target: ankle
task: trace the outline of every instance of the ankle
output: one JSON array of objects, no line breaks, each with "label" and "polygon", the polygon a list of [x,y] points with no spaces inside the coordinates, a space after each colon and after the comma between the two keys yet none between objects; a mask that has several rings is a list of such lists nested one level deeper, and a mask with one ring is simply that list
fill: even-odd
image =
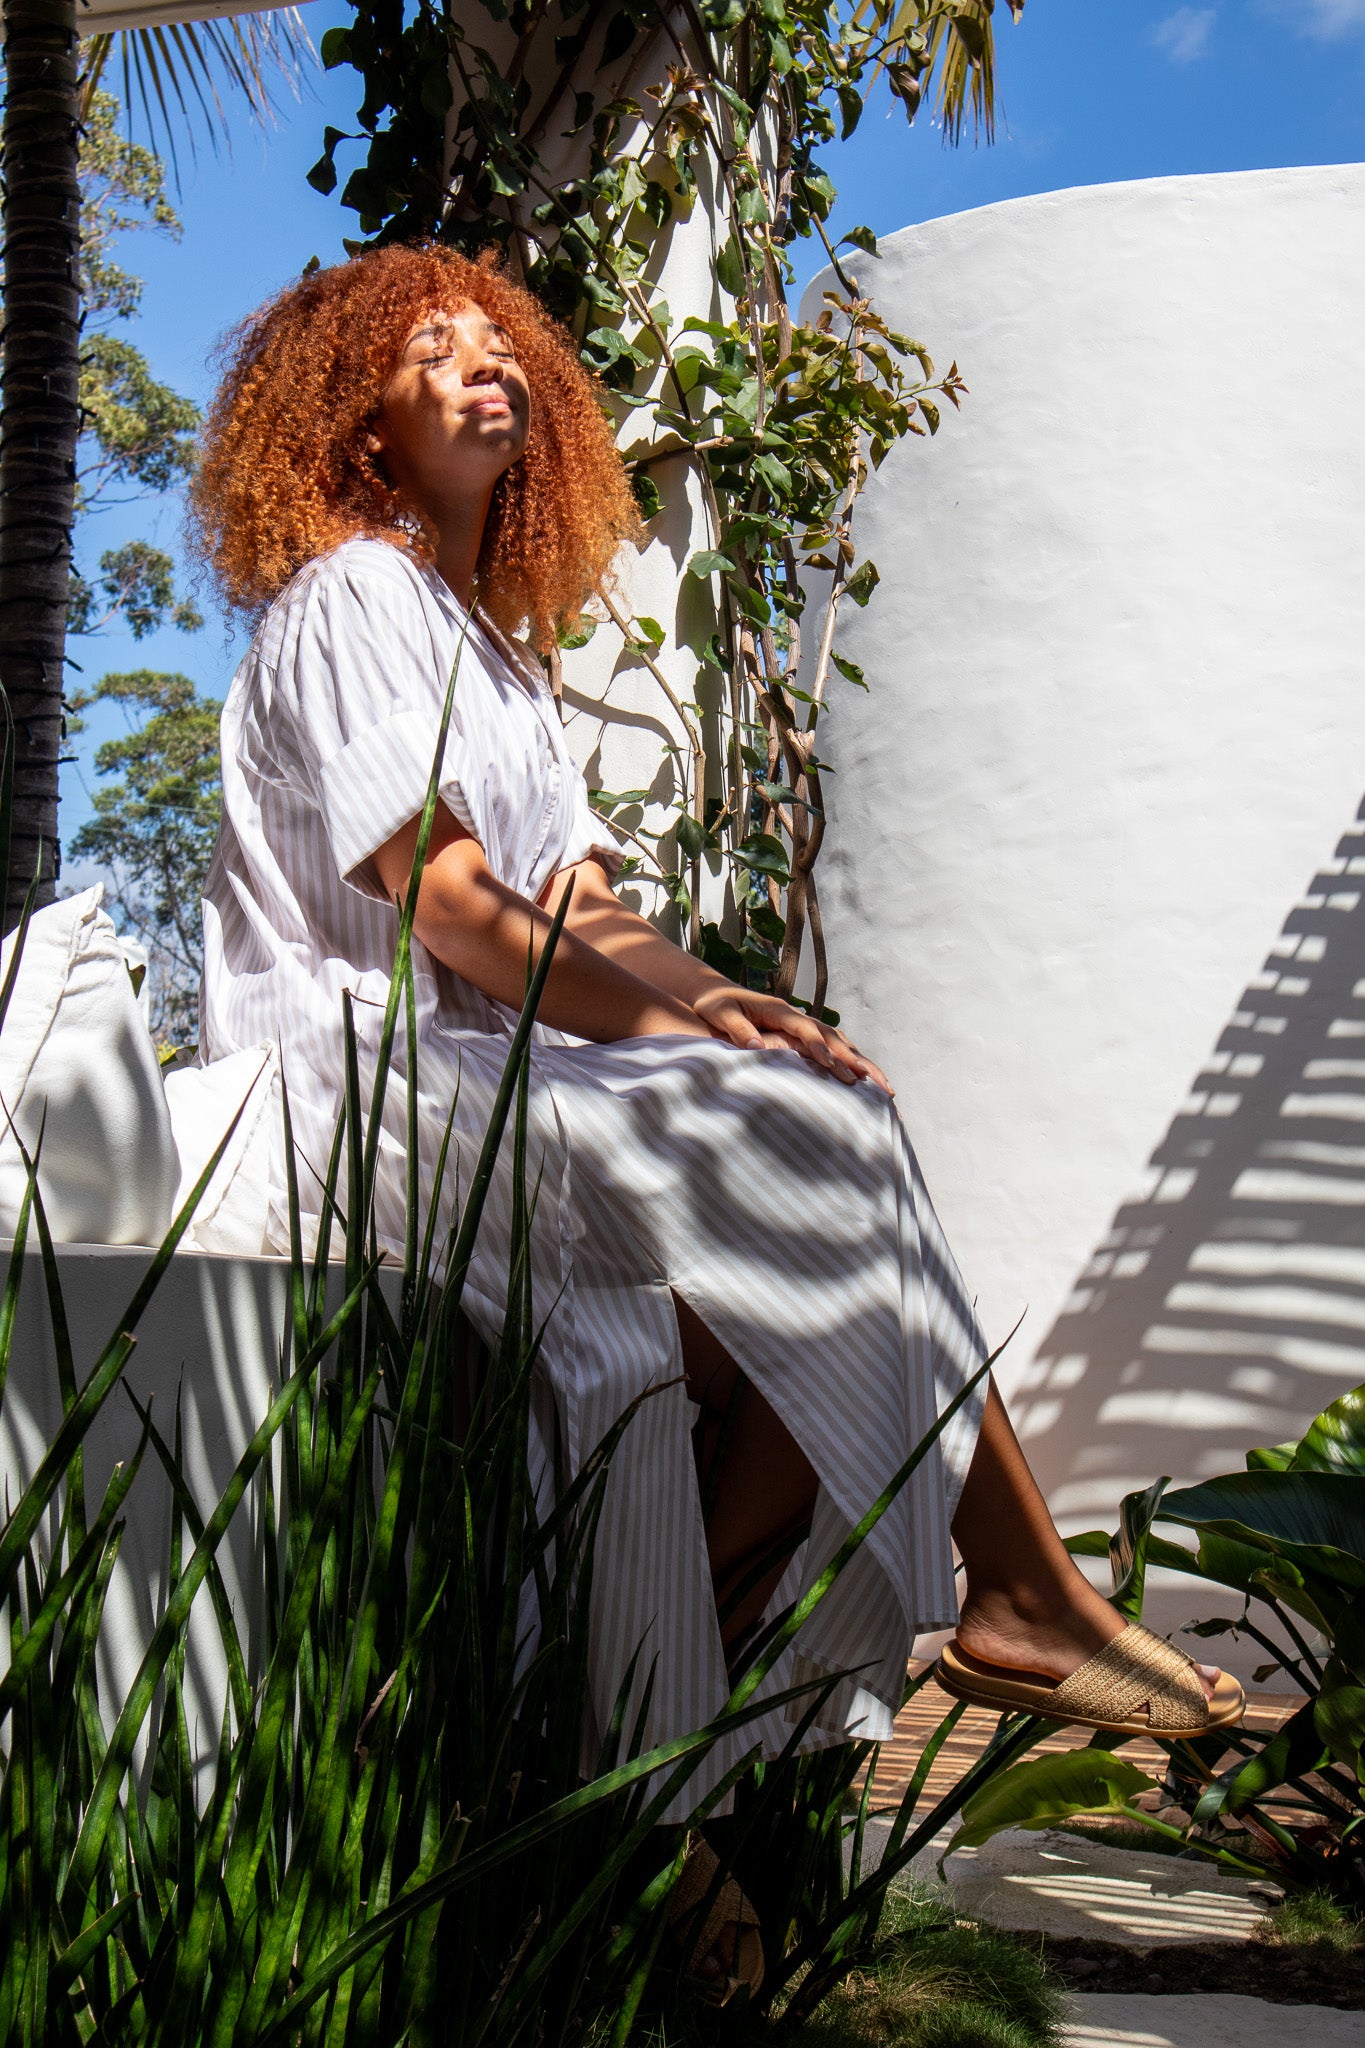
[{"label": "ankle", "polygon": [[1074,1614],[1077,1604],[1074,1589],[1053,1584],[999,1579],[982,1580],[978,1575],[969,1576],[961,1605],[964,1618],[971,1616],[985,1623],[998,1622],[1049,1632]]}]

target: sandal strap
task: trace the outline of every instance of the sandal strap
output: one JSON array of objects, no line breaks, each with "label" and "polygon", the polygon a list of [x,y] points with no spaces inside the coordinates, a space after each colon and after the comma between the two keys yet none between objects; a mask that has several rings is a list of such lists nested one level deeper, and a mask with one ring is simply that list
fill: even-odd
[{"label": "sandal strap", "polygon": [[[726,1926],[759,1927],[758,1914],[736,1880],[730,1876],[723,1881],[698,1932],[693,1925],[683,1928],[682,1938],[688,1949],[687,1966],[694,1969],[714,1948]],[[697,1838],[690,1848],[670,1902],[669,1921],[672,1926],[694,1918],[714,1880],[718,1865],[717,1855],[702,1838]]]},{"label": "sandal strap", "polygon": [[1040,1700],[1034,1711],[1050,1717],[1121,1721],[1132,1717],[1145,1702],[1148,1710],[1148,1725],[1153,1734],[1174,1733],[1207,1727],[1210,1707],[1191,1659],[1140,1624],[1131,1623],[1114,1639]]}]

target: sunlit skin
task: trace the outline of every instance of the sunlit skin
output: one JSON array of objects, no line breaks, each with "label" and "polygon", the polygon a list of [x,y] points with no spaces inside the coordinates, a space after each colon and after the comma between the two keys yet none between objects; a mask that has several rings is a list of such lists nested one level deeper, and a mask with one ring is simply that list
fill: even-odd
[{"label": "sunlit skin", "polygon": [[[418,899],[415,933],[432,954],[491,997],[515,1006],[524,992],[528,945],[539,949],[571,873],[575,891],[540,1009],[545,1022],[596,1043],[654,1034],[708,1037],[743,1047],[785,1047],[823,1070],[833,1082],[891,1090],[885,1076],[836,1030],[816,1023],[778,998],[738,988],[666,939],[615,897],[603,868],[592,859],[554,877],[535,904],[504,885],[490,871],[478,842],[440,804]],[[527,445],[532,396],[506,335],[473,306],[429,312],[411,329],[373,424],[368,448],[434,538],[436,568],[462,603],[471,603],[482,534],[494,486]],[[1064,1678],[1122,1630],[1121,1618],[1080,1572],[1062,1544],[994,1388],[952,1528],[966,1574],[957,1642],[968,1655],[992,1664]],[[815,1501],[815,1473],[787,1430],[753,1388],[744,1386],[714,1493],[707,1543],[718,1599],[785,1535],[798,1541]],[[688,1388],[701,1408],[703,1464],[735,1392],[737,1368],[708,1330],[679,1302],[679,1323]],[[384,889],[397,898],[406,888],[418,832],[415,818],[373,856]],[[736,1609],[723,1630],[728,1649],[738,1645],[760,1614],[781,1573],[776,1565]],[[1217,1672],[1198,1666],[1208,1693]]]}]

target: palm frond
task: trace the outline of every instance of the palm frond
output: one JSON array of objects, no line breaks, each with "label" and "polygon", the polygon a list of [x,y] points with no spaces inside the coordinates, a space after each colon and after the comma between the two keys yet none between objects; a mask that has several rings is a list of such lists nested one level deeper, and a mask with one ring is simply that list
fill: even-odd
[{"label": "palm frond", "polygon": [[219,19],[168,22],[92,35],[86,39],[82,74],[83,114],[114,58],[121,69],[121,99],[129,120],[139,115],[152,147],[168,157],[177,172],[177,142],[187,141],[193,157],[199,139],[230,144],[234,111],[244,102],[249,118],[264,127],[276,121],[282,91],[296,99],[317,60],[312,40],[296,6]]}]

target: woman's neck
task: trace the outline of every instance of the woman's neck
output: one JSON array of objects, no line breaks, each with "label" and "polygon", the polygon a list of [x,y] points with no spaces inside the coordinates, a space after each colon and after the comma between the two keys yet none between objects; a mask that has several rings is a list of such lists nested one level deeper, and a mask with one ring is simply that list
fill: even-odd
[{"label": "woman's neck", "polygon": [[433,521],[436,531],[435,564],[444,581],[463,605],[469,608],[492,493],[491,489],[477,501],[443,506]]}]

